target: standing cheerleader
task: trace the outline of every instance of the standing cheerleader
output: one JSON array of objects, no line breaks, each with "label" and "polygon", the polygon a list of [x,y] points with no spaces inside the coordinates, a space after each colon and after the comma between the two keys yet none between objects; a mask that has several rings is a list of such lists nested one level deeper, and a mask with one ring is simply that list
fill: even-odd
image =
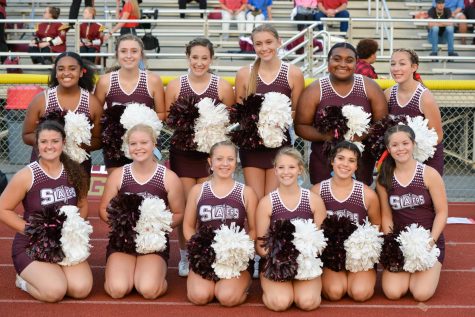
[{"label": "standing cheerleader", "polygon": [[[341,217],[348,217],[352,222],[362,224],[368,216],[371,224],[380,226],[381,218],[378,197],[374,191],[366,185],[352,178],[360,163],[361,155],[357,146],[350,142],[346,141],[342,141],[336,145],[331,155],[330,161],[333,169],[333,176],[329,179],[325,180],[320,183],[313,186],[311,190],[323,199],[328,215],[337,215]],[[365,301],[372,297],[376,281],[376,272],[374,268],[366,271],[352,272],[345,270],[337,272],[324,266],[322,278],[322,292],[327,299],[334,300],[339,300],[347,293],[352,298],[357,301]]]},{"label": "standing cheerleader", "polygon": [[[241,103],[249,96],[255,94],[263,95],[270,92],[275,92],[280,93],[288,97],[291,101],[292,110],[294,110],[304,87],[304,82],[303,75],[299,68],[291,64],[283,62],[278,56],[278,50],[281,44],[281,40],[275,28],[268,24],[264,24],[255,28],[252,32],[251,37],[257,57],[256,61],[248,67],[244,67],[239,70],[236,76],[236,82],[235,86],[236,96],[236,102]],[[273,190],[279,185],[273,169],[273,160],[280,147],[274,148],[268,148],[263,145],[256,149],[240,149],[239,155],[243,169],[246,184],[253,188],[259,199]],[[290,137],[287,131],[283,145],[290,145]]]},{"label": "standing cheerleader", "polygon": [[[65,295],[79,299],[87,297],[91,290],[93,279],[91,269],[86,261],[70,266],[61,266],[56,263],[51,263],[33,259],[32,254],[27,251],[28,246],[32,241],[25,235],[32,217],[38,217],[44,208],[59,207],[66,205],[73,205],[78,207],[81,218],[87,218],[87,184],[83,169],[63,152],[66,135],[63,128],[59,123],[52,121],[44,121],[37,129],[35,138],[40,158],[15,174],[0,198],[0,221],[4,223],[10,228],[17,232],[13,241],[12,250],[13,263],[17,273],[16,286],[27,292],[36,299],[47,302],[59,302]],[[21,218],[15,211],[20,202],[23,203],[24,213]],[[47,254],[37,254],[33,255],[43,258],[49,258]],[[57,245],[61,241],[53,241]]]},{"label": "standing cheerleader", "polygon": [[[334,138],[333,134],[321,134],[314,125],[317,118],[317,113],[330,106],[344,106],[350,104],[361,107],[366,112],[370,114],[373,121],[383,118],[387,113],[387,105],[380,87],[370,78],[354,73],[357,57],[356,49],[350,43],[337,43],[330,50],[328,54],[328,68],[329,76],[321,78],[306,88],[299,100],[295,121],[295,132],[301,137],[312,142],[312,149],[309,166],[311,183],[315,184],[330,178],[331,168],[323,149],[325,141],[330,141]],[[362,155],[362,163],[356,174],[357,179],[368,185],[373,182],[373,172],[375,161],[369,151],[364,151]]]},{"label": "standing cheerleader", "polygon": [[415,142],[415,135],[413,130],[405,125],[397,125],[388,129],[385,134],[384,141],[390,155],[384,160],[378,177],[376,189],[381,203],[383,232],[387,234],[396,228],[403,228],[412,224],[417,224],[430,231],[430,239],[426,248],[430,251],[435,245],[440,250],[440,254],[432,267],[425,270],[411,273],[406,271],[396,272],[391,272],[385,269],[382,276],[382,288],[387,298],[395,300],[400,298],[410,291],[416,301],[425,301],[431,298],[435,292],[438,284],[445,253],[445,241],[443,232],[448,216],[448,206],[444,183],[439,173],[431,167],[416,161],[413,157]]},{"label": "standing cheerleader", "polygon": [[[254,215],[257,203],[256,195],[252,189],[234,180],[233,176],[237,165],[237,149],[234,144],[228,141],[223,141],[212,146],[208,160],[212,174],[210,180],[204,183],[195,185],[191,190],[188,197],[183,227],[185,238],[189,241],[195,233],[199,234],[203,227],[208,227],[213,230],[218,229],[223,225],[229,226],[238,226],[243,230],[246,225],[247,233],[251,239],[255,239]],[[249,271],[245,270],[241,271],[238,277],[227,279],[206,279],[201,272],[196,272],[192,264],[187,280],[187,295],[189,300],[196,305],[204,305],[216,298],[223,306],[234,306],[239,305],[247,299],[247,292],[251,283],[251,276]],[[205,271],[213,271],[212,267],[207,267]]]},{"label": "standing cheerleader", "polygon": [[439,108],[432,93],[425,87],[418,77],[417,71],[419,62],[419,58],[413,50],[405,49],[398,49],[392,54],[390,67],[391,75],[396,82],[396,84],[385,91],[385,95],[389,108],[389,114],[396,115],[401,115],[413,117],[420,116],[428,120],[428,127],[436,130],[438,138],[436,149],[433,157],[423,163],[432,167],[438,171],[441,176],[443,175],[444,165],[443,140],[442,122]]},{"label": "standing cheerleader", "polygon": [[[108,212],[112,205],[111,200],[118,195],[137,194],[144,198],[153,198],[158,197],[164,201],[167,208],[173,213],[171,226],[175,227],[182,222],[183,212],[185,205],[182,186],[176,174],[156,162],[153,153],[156,144],[157,136],[153,129],[147,125],[140,124],[131,128],[126,134],[125,138],[133,161],[113,171],[108,178],[100,205],[100,218],[113,227],[114,220]],[[134,287],[145,299],[154,299],[166,292],[167,288],[166,274],[169,249],[169,243],[167,238],[166,246],[163,252],[153,252],[146,254],[135,252],[128,253],[117,250],[111,244],[112,239],[121,239],[109,234],[110,240],[107,249],[107,258],[104,287],[106,292],[113,298],[121,298],[130,293]],[[126,205],[120,216],[129,211]],[[136,227],[130,230],[138,231]]]},{"label": "standing cheerleader", "polygon": [[[96,87],[95,94],[101,105],[105,105],[105,114],[106,119],[115,120],[119,108],[113,109],[118,106],[126,106],[133,103],[143,104],[148,107],[155,110],[159,119],[165,120],[164,89],[160,77],[147,71],[143,71],[139,69],[139,63],[144,57],[144,47],[142,41],[135,35],[127,34],[117,38],[116,49],[116,58],[119,64],[119,69],[104,75],[100,77]],[[104,160],[106,167],[109,173],[115,168],[122,166],[132,161],[120,153],[120,148],[112,148],[106,142],[103,146]],[[102,134],[103,141],[111,136]]]},{"label": "standing cheerleader", "polygon": [[[265,236],[273,223],[279,220],[306,219],[311,219],[318,228],[325,218],[325,205],[320,197],[306,189],[300,187],[297,179],[305,173],[304,161],[301,155],[297,150],[289,148],[283,148],[276,154],[274,171],[279,183],[278,188],[260,200],[256,215],[257,236],[260,238]],[[263,294],[262,299],[266,307],[274,311],[285,311],[294,303],[302,310],[315,310],[320,304],[322,282],[319,276],[309,280],[274,281],[266,277],[261,269],[260,278]],[[261,256],[262,267],[266,266],[265,262],[273,258],[265,259],[270,250],[265,249],[258,240],[256,244],[257,253]]]},{"label": "standing cheerleader", "polygon": [[[214,50],[213,45],[207,38],[196,38],[188,43],[185,50],[189,67],[189,73],[171,81],[167,86],[165,97],[166,108],[168,113],[175,102],[181,98],[188,98],[197,102],[207,97],[214,100],[218,100],[227,106],[231,106],[234,102],[234,94],[232,86],[225,80],[211,73],[209,68],[212,62],[214,55]],[[196,150],[180,150],[172,143],[170,146],[170,167],[180,178],[183,184],[186,197],[194,185],[204,182],[210,174],[208,163],[208,153],[200,152]],[[178,229],[180,248],[179,276],[187,276],[188,272],[188,265],[183,234],[181,228]],[[194,104],[189,104],[190,107],[194,107]]]}]

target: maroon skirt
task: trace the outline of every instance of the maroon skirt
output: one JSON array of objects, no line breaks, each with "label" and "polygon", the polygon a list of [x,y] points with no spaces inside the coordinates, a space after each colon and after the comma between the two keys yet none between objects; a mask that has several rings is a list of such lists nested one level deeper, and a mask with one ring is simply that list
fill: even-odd
[{"label": "maroon skirt", "polygon": [[24,234],[16,233],[12,245],[12,256],[13,264],[17,274],[21,274],[22,271],[30,264],[34,261],[26,253],[26,248],[28,244],[29,240]]},{"label": "maroon skirt", "polygon": [[169,152],[170,162],[170,169],[176,173],[179,177],[200,178],[204,178],[210,176],[210,171],[208,161],[209,154],[197,151],[182,151],[170,146]]}]

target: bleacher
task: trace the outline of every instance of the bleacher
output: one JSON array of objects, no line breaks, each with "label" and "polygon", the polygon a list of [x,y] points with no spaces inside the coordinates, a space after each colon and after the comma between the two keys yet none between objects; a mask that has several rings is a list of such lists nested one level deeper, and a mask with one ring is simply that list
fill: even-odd
[{"label": "bleacher", "polygon": [[[183,72],[186,68],[186,61],[184,57],[184,46],[188,41],[197,36],[202,36],[206,32],[211,40],[217,47],[216,53],[239,52],[237,31],[235,25],[231,25],[229,40],[223,40],[221,32],[221,26],[217,20],[210,20],[206,30],[199,15],[198,4],[194,2],[188,4],[187,19],[178,19],[177,0],[142,0],[141,9],[146,11],[159,7],[159,23],[155,24],[152,32],[160,39],[161,55],[148,59],[148,65],[150,69],[158,71],[164,75],[176,75]],[[459,60],[449,63],[442,57],[439,62],[434,63],[428,57],[430,46],[427,40],[427,34],[426,27],[423,22],[394,22],[394,31],[393,48],[405,47],[415,49],[421,57],[420,72],[425,79],[437,79],[449,73],[452,78],[465,79],[473,77],[472,66],[473,60]],[[7,13],[9,19],[41,18],[44,6],[49,5],[55,5],[61,8],[61,18],[66,19],[69,13],[70,2],[59,0],[52,0],[48,1],[40,0],[29,1],[19,0],[12,0],[8,2]],[[394,1],[386,1],[392,18],[410,19],[416,11],[426,10],[430,4],[430,0],[416,2]],[[376,32],[376,21],[351,21],[348,40],[356,45],[361,38],[380,38],[380,32]],[[218,57],[214,63],[221,75],[233,76],[237,67],[248,64],[253,60],[252,55],[236,55],[232,57]],[[348,8],[352,18],[361,18],[376,17],[374,6],[368,17],[368,0],[350,0]],[[275,21],[288,21],[292,7],[293,1],[287,0],[275,0],[271,11]],[[475,56],[475,46],[471,44],[472,33],[465,35],[456,35],[455,50],[463,57]],[[8,43],[27,43],[31,37],[33,25],[25,25],[23,29],[13,30],[7,30]],[[114,18],[115,0],[96,0],[97,19]],[[388,54],[389,43],[385,39],[384,46],[384,51],[379,53],[383,58],[374,65],[377,72],[383,76],[389,77]],[[284,41],[297,33],[295,24],[281,24],[277,27]],[[342,36],[338,31],[339,23],[330,22],[327,29],[335,36]],[[74,32],[68,32],[68,49],[74,50]],[[219,0],[208,0],[208,9],[219,7]],[[21,58],[21,64],[32,64],[27,56]],[[441,52],[440,56],[446,55],[446,45],[440,45]],[[113,52],[112,47],[103,47],[102,52]],[[114,62],[112,58],[108,58],[104,66],[109,66]],[[461,45],[461,37],[468,37],[467,44]],[[39,69],[34,72],[43,72],[46,70]],[[139,35],[143,34],[143,30],[139,30]],[[110,27],[110,22],[105,24]],[[111,41],[108,46],[113,46]]]}]

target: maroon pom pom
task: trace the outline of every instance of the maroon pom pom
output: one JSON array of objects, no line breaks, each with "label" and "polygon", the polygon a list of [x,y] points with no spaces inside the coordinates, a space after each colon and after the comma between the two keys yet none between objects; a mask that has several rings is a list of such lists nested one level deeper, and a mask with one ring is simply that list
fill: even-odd
[{"label": "maroon pom pom", "polygon": [[108,223],[110,228],[109,237],[109,243],[112,248],[120,252],[131,254],[135,254],[136,252],[135,238],[137,233],[134,229],[139,218],[140,214],[139,208],[144,198],[136,194],[119,194],[111,200],[107,208],[108,218]]},{"label": "maroon pom pom", "polygon": [[126,131],[120,122],[120,119],[125,109],[126,105],[115,105],[106,109],[101,119],[102,127],[102,133],[103,153],[106,158],[110,160],[117,160],[124,156],[122,149],[122,138]]},{"label": "maroon pom pom", "polygon": [[68,111],[60,110],[53,110],[45,113],[39,118],[38,125],[46,121],[55,121],[59,123],[64,127],[65,123],[65,118],[64,118],[67,112]]},{"label": "maroon pom pom", "polygon": [[330,215],[322,222],[322,227],[325,236],[328,240],[327,245],[322,254],[321,258],[325,267],[337,272],[345,270],[346,258],[346,252],[344,246],[345,240],[355,231],[357,227],[348,217],[336,215]]},{"label": "maroon pom pom", "polygon": [[215,251],[211,246],[215,236],[215,232],[211,226],[202,226],[191,238],[187,243],[188,257],[190,268],[193,272],[208,280],[215,281],[219,280],[212,267],[216,257]]},{"label": "maroon pom pom", "polygon": [[194,140],[195,130],[194,132],[196,118],[199,118],[199,111],[196,105],[201,99],[194,95],[180,96],[171,106],[167,120],[167,124],[175,130],[170,141],[171,145],[176,148],[183,151],[196,150],[197,146]]},{"label": "maroon pom pom", "polygon": [[33,213],[29,218],[29,222],[25,229],[25,234],[29,239],[29,240],[26,250],[27,255],[32,259],[38,261],[54,263],[61,262],[64,257],[60,241],[63,224],[66,219],[66,215],[58,213],[60,208],[56,205],[51,205],[49,206],[45,206],[41,211]]},{"label": "maroon pom pom", "polygon": [[380,262],[384,269],[388,271],[396,273],[399,272],[403,272],[404,262],[404,256],[402,251],[400,248],[400,243],[396,240],[403,228],[398,228],[387,234],[384,237],[384,241],[380,258]]},{"label": "maroon pom pom", "polygon": [[263,147],[263,142],[261,137],[259,136],[257,124],[259,120],[259,115],[264,97],[263,95],[258,95],[252,94],[244,99],[242,104],[234,104],[229,111],[230,120],[230,124],[239,123],[239,127],[229,133],[232,142],[241,148],[248,150]]},{"label": "maroon pom pom", "polygon": [[344,134],[349,131],[347,124],[348,121],[343,115],[341,106],[327,106],[317,112],[315,126],[320,133],[325,134],[332,134],[332,141],[325,141],[323,145],[323,149],[324,153],[329,154],[334,146],[339,142],[344,139]]},{"label": "maroon pom pom", "polygon": [[260,245],[269,252],[263,260],[265,262],[261,265],[264,276],[271,280],[280,282],[293,280],[296,276],[298,267],[297,260],[299,253],[292,242],[294,238],[295,226],[288,220],[277,220],[270,225],[267,236],[257,238],[264,242]]},{"label": "maroon pom pom", "polygon": [[374,158],[379,159],[382,154],[386,149],[386,145],[384,143],[384,135],[387,130],[388,129],[400,123],[407,123],[406,117],[401,115],[397,116],[389,115],[384,118],[373,123],[369,130],[368,137],[364,140],[365,148],[369,149]]}]

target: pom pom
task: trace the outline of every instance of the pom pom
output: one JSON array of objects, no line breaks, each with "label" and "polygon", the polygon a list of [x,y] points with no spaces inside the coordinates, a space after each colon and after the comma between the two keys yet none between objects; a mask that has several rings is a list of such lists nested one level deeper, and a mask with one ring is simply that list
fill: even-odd
[{"label": "pom pom", "polygon": [[213,243],[211,245],[215,252],[215,260],[212,266],[218,278],[223,279],[229,279],[239,277],[241,272],[247,269],[250,260],[254,258],[254,243],[244,229],[240,230],[240,227],[232,223],[230,227],[222,224],[220,228],[215,231],[215,235]]},{"label": "pom pom", "polygon": [[347,126],[347,118],[343,115],[342,111],[342,107],[338,106],[327,106],[317,112],[315,126],[318,131],[323,134],[331,134],[333,138],[331,141],[325,141],[323,145],[323,150],[324,154],[329,155],[333,147],[339,142],[343,140],[343,136],[350,130]]},{"label": "pom pom", "polygon": [[[148,107],[143,104],[133,103],[128,104],[120,118],[120,122],[125,130],[127,131],[133,127],[138,124],[144,124],[150,126],[155,132],[158,136],[163,126],[155,111]],[[122,144],[121,149],[127,158],[131,158],[130,154],[128,150],[128,145],[125,139],[125,132],[122,138]]]},{"label": "pom pom", "polygon": [[368,131],[371,118],[371,114],[364,111],[361,107],[353,105],[345,105],[342,109],[343,116],[347,119],[347,123],[348,131],[344,135],[345,140],[349,141],[353,141],[355,135],[360,137]]},{"label": "pom pom", "polygon": [[46,112],[39,118],[38,125],[46,121],[55,121],[59,123],[64,127],[65,123],[65,119],[66,111],[57,109],[59,110],[54,110]]},{"label": "pom pom", "polygon": [[83,113],[75,113],[71,111],[68,111],[64,118],[65,120],[65,128],[66,138],[65,151],[71,159],[79,163],[81,163],[88,159],[90,155],[83,149],[81,148],[81,144],[90,145],[91,139],[91,129],[93,128],[93,124],[91,124],[89,118]]},{"label": "pom pom", "polygon": [[404,271],[412,273],[419,271],[424,271],[432,268],[435,264],[440,253],[440,251],[435,245],[431,247],[430,244],[432,238],[429,230],[424,229],[423,227],[416,224],[412,224],[406,228],[406,230],[402,231],[396,240],[400,243],[400,247],[403,253],[405,261],[404,266]]},{"label": "pom pom", "polygon": [[59,213],[59,207],[55,205],[44,206],[41,211],[33,213],[29,218],[29,223],[25,229],[25,234],[29,239],[26,249],[27,255],[33,260],[53,263],[57,263],[63,260],[64,256],[60,241],[63,224],[66,219],[66,215]]},{"label": "pom pom", "polygon": [[361,225],[357,224],[357,228],[344,243],[344,247],[346,251],[346,270],[353,272],[367,271],[374,268],[374,264],[378,263],[381,252],[383,241],[382,237],[383,233],[379,232],[378,227],[373,225],[366,219],[365,223]]},{"label": "pom pom", "polygon": [[199,98],[194,95],[190,95],[186,96],[181,96],[171,105],[169,114],[167,120],[167,124],[175,130],[170,141],[171,145],[176,148],[183,151],[196,150],[196,144],[194,140],[194,132],[195,122],[199,116],[199,112],[196,104],[200,101]]},{"label": "pom pom", "polygon": [[286,95],[275,92],[269,92],[264,95],[264,97],[259,114],[258,129],[259,134],[265,146],[271,148],[276,148],[282,146],[282,143],[287,140],[285,133],[293,121],[291,114],[291,101]]},{"label": "pom pom", "polygon": [[134,229],[139,218],[140,213],[139,208],[144,198],[136,194],[119,194],[111,200],[107,208],[108,218],[108,223],[110,228],[109,237],[109,243],[112,248],[120,252],[131,254],[135,254],[136,249],[135,240],[137,232]]},{"label": "pom pom", "polygon": [[352,233],[356,230],[357,226],[347,217],[333,214],[328,216],[322,223],[322,228],[327,239],[327,246],[323,252],[321,257],[325,267],[337,272],[345,270],[346,258],[346,252],[344,247],[344,243]]},{"label": "pom pom", "polygon": [[365,141],[365,143],[368,147],[371,153],[374,158],[380,158],[380,157],[386,149],[386,146],[384,142],[384,135],[387,130],[388,129],[400,123],[406,123],[406,117],[401,115],[400,116],[388,115],[382,119],[377,121],[372,124],[369,130],[368,136]]},{"label": "pom pom", "polygon": [[437,134],[434,128],[428,128],[428,119],[424,119],[422,116],[412,117],[407,116],[407,125],[412,128],[415,134],[416,148],[415,146],[413,155],[416,160],[420,162],[424,162],[433,156],[435,152],[438,138]]},{"label": "pom pom", "polygon": [[209,226],[202,226],[197,233],[195,233],[187,243],[188,257],[190,268],[194,273],[198,274],[205,279],[213,281],[218,281],[219,279],[212,267],[216,257],[216,254],[212,246],[212,243],[215,236],[214,230]]},{"label": "pom pom", "polygon": [[268,251],[266,256],[264,259],[263,269],[262,271],[265,277],[274,281],[290,281],[294,279],[298,272],[297,258],[299,253],[292,241],[294,238],[295,226],[288,220],[277,220],[270,225],[267,235],[258,239],[263,241],[261,246]]},{"label": "pom pom", "polygon": [[136,248],[136,252],[142,254],[146,254],[165,250],[167,246],[167,236],[172,230],[171,224],[172,222],[172,213],[166,209],[166,205],[162,199],[156,197],[152,198],[145,198],[139,208],[140,214],[139,218],[134,229],[137,234],[135,240]]},{"label": "pom pom", "polygon": [[203,98],[197,105],[200,116],[196,119],[194,129],[194,141],[197,145],[197,150],[201,152],[208,153],[213,145],[216,143],[227,140],[227,130],[226,128],[229,124],[229,115],[226,106],[220,102],[217,106],[212,98]]},{"label": "pom pom", "polygon": [[122,138],[126,130],[125,129],[120,122],[121,117],[125,109],[125,105],[115,105],[106,109],[105,110],[103,116],[101,119],[102,129],[102,134],[103,152],[106,159],[113,160],[117,160],[121,158],[124,154],[122,151]]},{"label": "pom pom", "polygon": [[298,270],[295,279],[302,280],[311,280],[321,275],[323,263],[318,256],[321,255],[327,244],[327,241],[322,230],[318,230],[312,220],[295,219],[290,221],[295,227],[293,243],[298,252],[300,253],[297,258]]},{"label": "pom pom", "polygon": [[64,266],[70,266],[78,264],[85,261],[89,257],[91,245],[89,244],[90,240],[90,234],[92,233],[93,229],[89,222],[83,219],[80,215],[79,210],[76,206],[70,205],[61,206],[60,214],[64,214],[66,217],[62,227],[60,240],[63,252],[65,256],[63,260],[57,264]]},{"label": "pom pom", "polygon": [[264,96],[252,94],[243,100],[242,104],[236,104],[230,108],[230,123],[240,123],[237,128],[230,132],[231,141],[241,148],[248,150],[262,147],[263,141],[258,132],[257,124],[259,121],[259,115],[264,98]]},{"label": "pom pom", "polygon": [[397,239],[402,229],[398,228],[384,236],[384,241],[380,258],[380,262],[384,269],[391,272],[395,273],[404,271],[404,256],[400,247],[400,245]]}]

